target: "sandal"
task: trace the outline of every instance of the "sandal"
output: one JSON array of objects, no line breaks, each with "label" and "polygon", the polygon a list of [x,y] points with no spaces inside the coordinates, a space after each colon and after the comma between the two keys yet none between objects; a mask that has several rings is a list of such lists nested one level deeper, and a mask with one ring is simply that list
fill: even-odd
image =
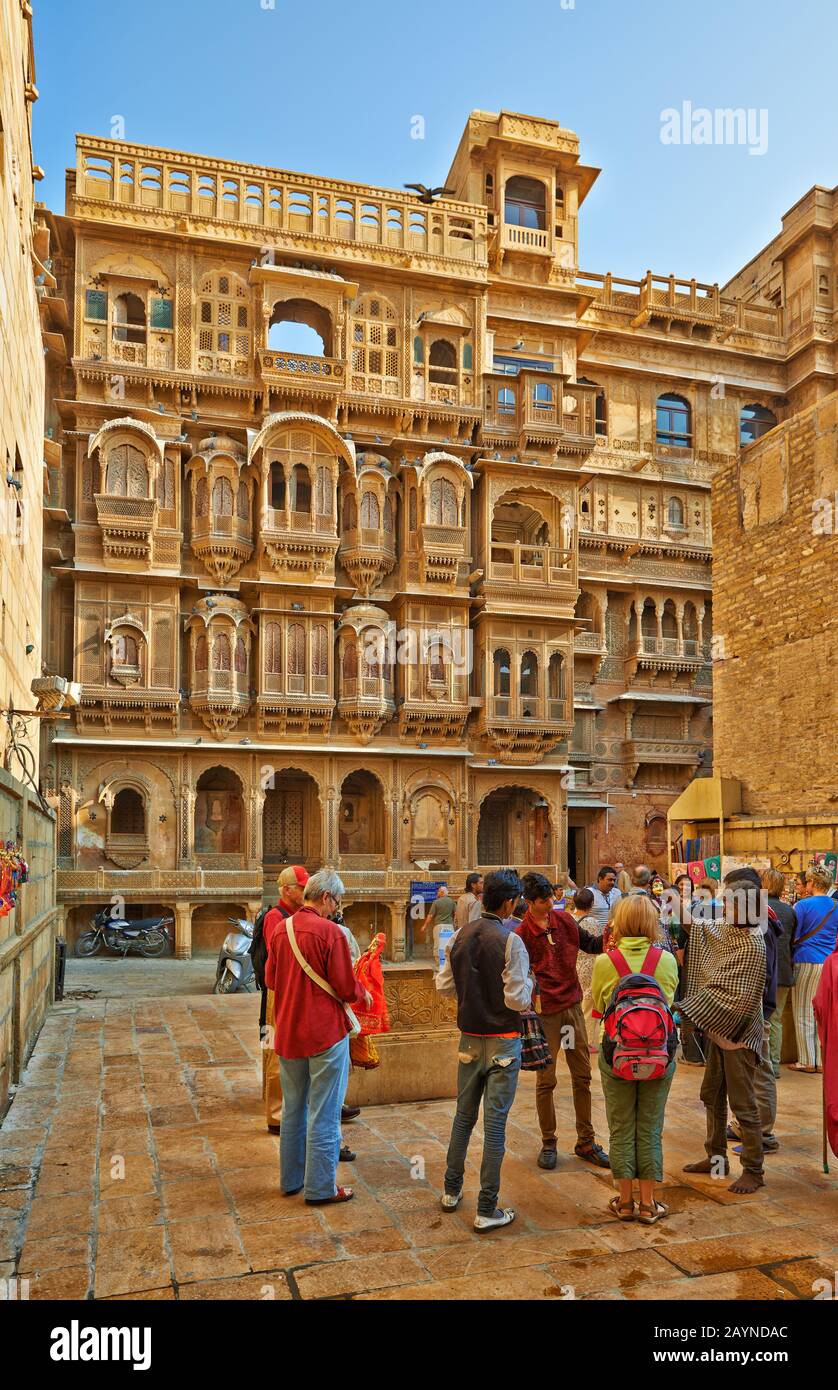
[{"label": "sandal", "polygon": [[822,1068],[818,1066],[810,1066],[797,1063],[791,1064],[791,1069],[804,1073],[811,1074],[821,1074]]},{"label": "sandal", "polygon": [[639,1209],[638,1220],[643,1224],[652,1225],[669,1214],[669,1209],[666,1205],[655,1200],[653,1208],[640,1203]]},{"label": "sandal", "polygon": [[320,1199],[305,1199],[306,1204],[311,1205],[319,1205],[334,1204],[349,1201],[354,1197],[354,1189],[345,1187],[338,1187],[336,1193],[332,1196]]},{"label": "sandal", "polygon": [[621,1221],[632,1221],[634,1218],[635,1204],[633,1199],[628,1207],[620,1204],[620,1197],[618,1193],[609,1201],[608,1208],[617,1219]]}]

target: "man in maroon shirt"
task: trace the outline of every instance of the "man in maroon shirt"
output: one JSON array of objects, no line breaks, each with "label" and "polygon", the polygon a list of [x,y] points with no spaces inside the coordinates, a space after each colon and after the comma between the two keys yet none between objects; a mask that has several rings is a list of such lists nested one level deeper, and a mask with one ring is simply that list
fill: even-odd
[{"label": "man in maroon shirt", "polygon": [[279,1057],[283,1102],[280,1144],[280,1185],[284,1195],[293,1195],[304,1188],[306,1203],[317,1204],[348,1201],[355,1193],[335,1183],[341,1145],[340,1116],[349,1074],[349,1023],[343,1004],[371,1007],[371,999],[354,974],[346,935],[329,917],[340,909],[344,886],[338,874],[325,868],[312,876],[305,886],[303,907],[274,925],[265,972],[266,983],[274,992],[275,1049]]},{"label": "man in maroon shirt", "polygon": [[556,1085],[556,1064],[559,1052],[563,1052],[570,1071],[577,1132],[576,1156],[601,1167],[610,1168],[608,1156],[596,1141],[592,1123],[590,1055],[585,1022],[581,1005],[582,993],[576,969],[576,960],[580,948],[589,955],[602,952],[602,938],[589,934],[568,912],[553,908],[553,888],[545,875],[533,872],[523,877],[523,890],[528,909],[517,930],[527,949],[539,992],[541,1022],[553,1059],[550,1066],[537,1072],[536,1107],[542,1138],[542,1147],[537,1164],[544,1169],[555,1169],[557,1162],[556,1118],[553,1095]]},{"label": "man in maroon shirt", "polygon": [[[266,986],[265,1023],[268,1030],[263,1051],[263,1096],[265,1103],[267,1127],[270,1133],[280,1134],[282,1095],[277,1054],[274,1049],[273,1029],[274,1023],[274,991]],[[268,911],[264,919],[263,934],[265,948],[269,951],[272,936],[277,923],[287,918],[302,906],[304,889],[310,876],[304,866],[288,866],[280,871],[277,881],[280,895],[277,905]]]}]

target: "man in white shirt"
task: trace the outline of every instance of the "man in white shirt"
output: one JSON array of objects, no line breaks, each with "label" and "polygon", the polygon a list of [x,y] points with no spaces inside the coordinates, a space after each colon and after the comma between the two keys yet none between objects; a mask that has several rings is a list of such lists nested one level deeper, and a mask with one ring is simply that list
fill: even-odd
[{"label": "man in white shirt", "polygon": [[454,922],[455,927],[459,929],[470,921],[479,919],[482,906],[483,878],[479,873],[473,872],[466,877],[465,891],[458,899],[455,911]]},{"label": "man in white shirt", "polygon": [[595,885],[588,885],[593,895],[594,903],[588,912],[604,927],[611,918],[614,908],[623,896],[620,889],[616,887],[616,870],[611,866],[601,866],[597,874],[597,880]]}]

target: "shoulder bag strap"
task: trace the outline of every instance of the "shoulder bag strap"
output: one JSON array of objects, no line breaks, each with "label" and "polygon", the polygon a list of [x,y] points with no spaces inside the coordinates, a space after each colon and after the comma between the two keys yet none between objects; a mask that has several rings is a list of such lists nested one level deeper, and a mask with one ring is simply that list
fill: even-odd
[{"label": "shoulder bag strap", "polygon": [[350,1028],[350,1037],[357,1037],[361,1031],[361,1027],[352,1007],[341,999],[331,985],[318,974],[304,957],[296,939],[293,923],[293,915],[285,920],[289,943],[297,961],[304,973],[336,1002],[345,1012]]},{"label": "shoulder bag strap", "polygon": [[626,977],[633,973],[628,961],[621,949],[617,947],[606,953],[609,959],[620,977]]},{"label": "shoulder bag strap", "polygon": [[836,901],[817,925],[803,936],[792,943],[792,953],[800,947],[819,933],[838,906],[838,901]]},{"label": "shoulder bag strap", "polygon": [[648,950],[640,970],[640,973],[649,975],[654,977],[658,965],[663,954],[663,948],[655,945],[651,945]]}]

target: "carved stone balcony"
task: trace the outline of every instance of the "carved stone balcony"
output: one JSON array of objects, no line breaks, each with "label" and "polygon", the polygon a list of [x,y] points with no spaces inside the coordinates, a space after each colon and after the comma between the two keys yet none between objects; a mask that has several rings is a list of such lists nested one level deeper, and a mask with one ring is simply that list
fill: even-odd
[{"label": "carved stone balcony", "polygon": [[548,698],[517,695],[490,695],[486,699],[477,730],[489,740],[501,762],[537,763],[560,743],[572,736],[574,722],[572,703],[564,698]]},{"label": "carved stone balcony", "polygon": [[391,681],[382,676],[367,676],[349,677],[343,675],[341,681],[341,697],[338,703],[338,713],[344,719],[353,735],[361,743],[366,745],[395,714],[395,706]]},{"label": "carved stone balcony", "polygon": [[298,698],[285,694],[272,694],[263,692],[256,699],[257,729],[260,735],[269,735],[283,737],[312,735],[325,739],[329,734],[336,702],[332,696],[307,696]]},{"label": "carved stone balcony", "polygon": [[596,387],[570,381],[562,375],[548,371],[523,370],[516,376],[497,374],[485,377],[486,396],[482,429],[485,444],[494,442],[515,443],[521,450],[531,446],[545,446],[566,453],[587,453],[596,446]]},{"label": "carved stone balcony", "polygon": [[98,521],[102,532],[103,548],[106,559],[149,561],[152,543],[158,503],[152,498],[119,496],[95,494]]},{"label": "carved stone balcony", "polygon": [[435,680],[427,666],[423,687],[405,698],[399,710],[399,732],[402,737],[411,737],[421,742],[432,741],[459,742],[464,738],[470,711],[468,688],[468,676],[463,669],[447,670],[443,679]]},{"label": "carved stone balcony", "polygon": [[674,674],[681,672],[695,672],[709,659],[698,640],[673,637],[645,635],[630,644],[625,661],[626,677],[630,682],[639,671],[668,671]]},{"label": "carved stone balcony", "polygon": [[519,541],[492,542],[490,547],[488,571],[484,578],[484,588],[496,598],[507,597],[512,601],[523,599],[528,606],[551,607],[558,601],[575,602],[577,591],[577,569],[575,551],[545,544],[535,544]]},{"label": "carved stone balcony", "polygon": [[229,580],[253,554],[252,522],[235,515],[208,514],[200,517],[193,516],[191,546],[193,552],[209,572],[221,585],[226,584]]},{"label": "carved stone balcony", "polygon": [[396,560],[395,544],[393,534],[382,529],[360,528],[343,532],[340,543],[339,559],[357,590],[366,597],[394,567]]},{"label": "carved stone balcony", "polygon": [[552,255],[552,239],[550,230],[545,228],[534,228],[505,223],[501,223],[501,234],[500,239],[501,247],[506,250],[531,252]]},{"label": "carved stone balcony", "polygon": [[81,689],[81,699],[76,715],[76,727],[79,733],[102,732],[109,733],[121,727],[124,733],[125,726],[135,726],[150,734],[163,730],[173,734],[177,731],[180,708],[180,698],[177,691],[146,689],[135,686],[123,689],[112,686],[84,684]]},{"label": "carved stone balcony", "polygon": [[204,724],[220,739],[224,738],[248,711],[251,703],[247,671],[207,669],[193,671],[193,686],[189,700],[190,708],[201,717]]},{"label": "carved stone balcony", "polygon": [[703,745],[697,741],[685,740],[658,739],[651,737],[633,737],[623,743],[624,758],[627,766],[626,778],[628,786],[633,782],[641,765],[648,764],[681,767],[685,769],[684,781],[687,782],[689,773],[699,767],[701,763],[700,753]]},{"label": "carved stone balcony", "polygon": [[339,543],[333,518],[318,517],[313,513],[265,508],[262,513],[261,539],[270,564],[282,577],[297,580],[313,580],[334,575],[334,562]]},{"label": "carved stone balcony", "polygon": [[456,585],[461,563],[466,560],[466,533],[465,528],[424,523],[419,527],[420,555],[420,578],[435,587],[452,588]]},{"label": "carved stone balcony", "polygon": [[260,372],[265,385],[274,391],[295,394],[333,394],[345,389],[346,375],[345,362],[341,359],[275,350],[268,348],[259,348]]}]

